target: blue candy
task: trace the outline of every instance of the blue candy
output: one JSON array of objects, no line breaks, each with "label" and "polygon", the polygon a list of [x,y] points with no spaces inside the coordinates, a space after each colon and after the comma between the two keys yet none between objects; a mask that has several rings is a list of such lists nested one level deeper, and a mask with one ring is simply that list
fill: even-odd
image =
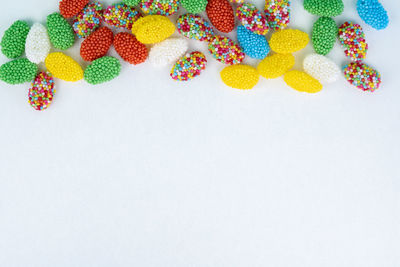
[{"label": "blue candy", "polygon": [[243,26],[239,26],[237,29],[237,35],[238,41],[243,50],[245,54],[252,58],[259,59],[263,59],[267,56],[270,51],[270,47],[265,36],[256,34],[251,31],[247,29]]},{"label": "blue candy", "polygon": [[378,30],[384,29],[388,26],[389,22],[389,18],[388,17],[387,12],[384,8],[381,3],[378,2],[378,0],[358,0],[357,5],[357,10],[359,15],[364,22],[369,25]]}]

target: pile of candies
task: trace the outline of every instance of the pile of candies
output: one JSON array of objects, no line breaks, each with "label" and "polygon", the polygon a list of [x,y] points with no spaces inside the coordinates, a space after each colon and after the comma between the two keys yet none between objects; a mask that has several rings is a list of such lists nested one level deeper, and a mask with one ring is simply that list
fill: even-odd
[{"label": "pile of candies", "polygon": [[[304,31],[287,28],[290,22],[291,4],[290,0],[265,0],[264,10],[260,10],[249,0],[127,0],[105,7],[97,1],[83,0],[60,0],[59,11],[47,16],[46,25],[35,23],[31,26],[25,21],[17,20],[5,31],[0,44],[2,53],[11,61],[0,66],[0,80],[10,84],[32,83],[28,95],[28,102],[36,110],[45,110],[50,106],[54,97],[56,79],[72,82],[83,80],[92,85],[108,82],[118,77],[121,71],[121,60],[137,66],[147,60],[156,67],[171,66],[170,77],[177,81],[189,81],[200,75],[206,68],[208,61],[206,55],[199,51],[189,51],[190,40],[206,43],[211,56],[225,66],[220,73],[221,80],[228,86],[239,89],[252,89],[260,81],[260,76],[266,79],[274,79],[282,76],[288,86],[300,92],[316,93],[322,90],[324,84],[335,82],[342,74],[354,86],[364,91],[372,92],[380,87],[381,77],[378,71],[363,63],[367,55],[368,45],[361,25],[347,20],[339,28],[333,18],[343,13],[344,7],[342,0],[303,0],[304,9],[313,15],[319,16],[312,29],[311,36]],[[361,19],[368,25],[378,30],[386,28],[389,23],[388,15],[379,0],[358,0],[356,6]],[[351,62],[341,69],[327,56],[333,48],[338,38],[346,56]],[[316,53],[306,56],[303,62],[303,70],[292,70],[295,64],[294,53],[303,49],[309,44],[310,39]],[[80,48],[80,57],[90,63],[84,70],[74,58],[63,52],[75,44],[78,37],[84,39]],[[260,60],[257,66],[241,64],[246,56]],[[178,17],[176,24],[168,17],[178,12],[181,7],[188,12]],[[237,42],[224,35],[235,30],[236,21],[240,24],[236,28]],[[113,46],[120,58],[112,57],[107,55]],[[44,63],[46,71],[39,71],[39,63]],[[181,37],[172,37],[176,30]],[[265,36],[272,31],[269,41]],[[52,47],[59,51],[50,53]]]}]

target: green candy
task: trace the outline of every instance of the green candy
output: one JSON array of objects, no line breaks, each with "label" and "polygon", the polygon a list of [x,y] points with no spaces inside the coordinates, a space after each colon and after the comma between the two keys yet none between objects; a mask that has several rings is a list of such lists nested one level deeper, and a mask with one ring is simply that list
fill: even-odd
[{"label": "green candy", "polygon": [[339,15],[343,12],[344,8],[344,5],[342,0],[304,0],[303,4],[305,9],[306,10],[310,13],[315,15],[329,17],[334,17]]},{"label": "green candy", "polygon": [[29,25],[24,21],[18,20],[12,24],[5,32],[0,44],[2,52],[7,58],[14,59],[20,57],[24,53],[25,49],[25,45],[26,39],[30,29]]},{"label": "green candy", "polygon": [[206,7],[208,3],[208,0],[182,0],[181,3],[181,4],[189,13],[196,14],[203,12],[206,10]]},{"label": "green candy", "polygon": [[312,32],[312,41],[315,52],[322,55],[327,55],[331,51],[335,44],[338,32],[338,28],[335,21],[331,18],[327,17],[320,17],[314,24]]},{"label": "green candy", "polygon": [[0,68],[0,80],[1,80],[9,84],[19,84],[27,82],[31,82],[36,76],[38,70],[38,66],[25,58],[19,58],[21,59],[16,59],[7,63],[3,64]]},{"label": "green candy", "polygon": [[123,0],[123,3],[131,7],[137,6],[141,1],[142,0]]},{"label": "green candy", "polygon": [[96,60],[92,62],[92,64],[87,67],[84,73],[84,79],[90,84],[94,85],[104,83],[112,80],[117,77],[120,73],[121,69],[121,65],[118,59],[110,56],[106,56]]},{"label": "green candy", "polygon": [[73,29],[66,19],[59,13],[55,12],[56,13],[50,14],[47,18],[47,28],[49,37],[51,42],[54,47],[61,50],[65,50],[73,46],[75,39],[74,33]]}]

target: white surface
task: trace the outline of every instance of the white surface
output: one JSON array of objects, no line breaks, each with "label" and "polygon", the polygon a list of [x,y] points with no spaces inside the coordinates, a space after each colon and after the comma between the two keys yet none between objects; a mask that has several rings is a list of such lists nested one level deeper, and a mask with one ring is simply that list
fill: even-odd
[{"label": "white surface", "polygon": [[[192,82],[179,84],[169,79],[169,68],[154,69],[148,63],[134,68],[125,64],[121,76],[108,84],[93,87],[82,82],[74,84],[57,81],[57,93],[53,105],[45,112],[35,112],[27,103],[28,85],[14,86],[0,84],[1,123],[0,138],[0,267],[94,266],[183,267],[189,266],[242,267],[264,266],[285,267],[400,267],[399,199],[400,93],[398,84],[399,0],[381,0],[385,7],[391,11],[391,24],[388,29],[378,32],[363,24],[370,47],[366,62],[378,69],[383,75],[383,87],[374,93],[364,93],[350,86],[343,78],[315,95],[302,94],[286,87],[281,78],[273,81],[262,80],[253,91],[239,91],[224,87],[217,73],[224,67],[208,56],[210,64],[202,76]],[[57,1],[39,0],[24,1],[22,6],[11,1],[1,0],[4,15],[0,17],[1,33],[16,19],[44,22],[46,15],[57,10]],[[299,0],[294,0],[293,26],[310,32],[312,23],[317,19],[304,11]],[[335,20],[342,22],[347,18],[359,22],[353,0],[346,0],[346,12]],[[342,65],[347,62],[338,44],[329,56]],[[298,68],[307,52],[313,51],[310,44],[306,50],[296,55]],[[68,53],[79,59],[78,46]],[[206,44],[196,44],[205,52]],[[263,4],[261,0],[256,2],[261,9]],[[7,62],[3,55],[0,62]]]}]

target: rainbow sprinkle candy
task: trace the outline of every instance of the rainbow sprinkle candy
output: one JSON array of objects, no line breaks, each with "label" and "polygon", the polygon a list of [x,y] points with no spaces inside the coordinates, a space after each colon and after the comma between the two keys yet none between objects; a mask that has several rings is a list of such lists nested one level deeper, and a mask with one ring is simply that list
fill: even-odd
[{"label": "rainbow sprinkle candy", "polygon": [[264,9],[270,28],[275,29],[273,30],[278,30],[286,28],[289,25],[290,21],[290,7],[291,3],[290,0],[266,0],[265,9]]},{"label": "rainbow sprinkle candy", "polygon": [[215,59],[225,64],[232,65],[236,64],[240,64],[244,59],[245,55],[242,49],[239,45],[235,44],[230,38],[222,36],[217,36],[213,37],[213,38],[209,44],[208,49]]},{"label": "rainbow sprinkle candy", "polygon": [[341,44],[345,49],[345,55],[349,57],[353,61],[360,61],[365,59],[368,49],[368,45],[365,39],[365,35],[362,28],[359,24],[354,24],[351,22],[344,22],[339,28],[339,40]]},{"label": "rainbow sprinkle candy", "polygon": [[85,7],[76,17],[73,22],[73,27],[74,31],[79,38],[85,38],[97,29],[100,25],[102,20],[103,12],[103,5],[98,2],[92,2]]},{"label": "rainbow sprinkle candy", "polygon": [[170,75],[172,79],[179,81],[188,81],[200,75],[202,71],[206,68],[207,60],[204,54],[198,51],[196,51],[189,54],[187,54],[176,62],[176,63],[172,69]]},{"label": "rainbow sprinkle candy", "polygon": [[156,15],[160,15],[169,16],[175,14],[179,9],[180,0],[143,0],[142,1],[139,6],[143,11],[145,14]]},{"label": "rainbow sprinkle candy", "polygon": [[39,111],[47,109],[50,105],[53,99],[53,97],[56,91],[54,89],[54,80],[49,72],[40,72],[32,82],[31,85],[33,86],[29,90],[28,97],[28,101],[33,108]]},{"label": "rainbow sprinkle candy", "polygon": [[104,21],[110,25],[120,28],[125,28],[129,30],[131,30],[133,25],[138,19],[142,17],[142,16],[135,8],[127,6],[128,5],[122,4],[115,4],[110,6],[104,11],[103,18],[104,16]]},{"label": "rainbow sprinkle candy", "polygon": [[268,33],[269,28],[266,17],[257,9],[255,5],[248,3],[243,3],[238,6],[236,10],[236,14],[239,19],[244,27],[259,35],[264,35]]},{"label": "rainbow sprinkle candy", "polygon": [[214,35],[214,31],[209,22],[208,22],[198,15],[186,14],[179,17],[177,21],[177,29],[179,33],[188,38],[201,41],[209,41],[212,37]]},{"label": "rainbow sprinkle candy", "polygon": [[353,85],[360,89],[364,91],[368,91],[372,92],[379,88],[381,81],[381,77],[380,73],[367,65],[363,63],[359,62],[353,62],[344,67],[343,71],[346,79]]}]

